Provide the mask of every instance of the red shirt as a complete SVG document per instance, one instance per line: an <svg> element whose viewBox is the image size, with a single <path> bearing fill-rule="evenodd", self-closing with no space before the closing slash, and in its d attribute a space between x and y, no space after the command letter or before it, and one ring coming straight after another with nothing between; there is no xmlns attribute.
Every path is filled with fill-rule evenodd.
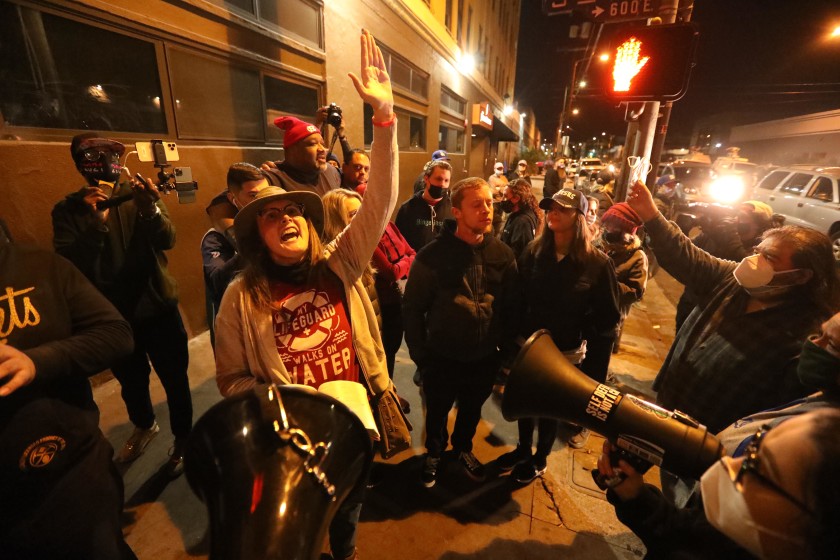
<svg viewBox="0 0 840 560"><path fill-rule="evenodd" d="M338 380L359 381L359 368L352 342L352 333L345 302L343 287L331 278L326 278L317 285L296 285L279 282L272 283L273 319L276 346L281 359L294 382L318 388L324 382Z"/></svg>

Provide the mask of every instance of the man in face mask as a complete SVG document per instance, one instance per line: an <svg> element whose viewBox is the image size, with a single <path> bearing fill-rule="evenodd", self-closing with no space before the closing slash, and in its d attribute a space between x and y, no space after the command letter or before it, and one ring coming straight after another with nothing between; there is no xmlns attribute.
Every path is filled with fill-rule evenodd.
<svg viewBox="0 0 840 560"><path fill-rule="evenodd" d="M716 258L694 246L675 224L669 222L659 213L647 188L642 183L635 183L627 201L643 221L659 264L672 276L697 294L701 303L689 316L676 335L674 342L654 384L659 404L667 408L681 410L717 432L736 420L754 412L780 405L809 394L796 375L797 361L804 340L838 309L838 286L831 243L826 236L812 229L790 226L768 230L756 250L758 255L743 260L740 264Z"/></svg>
<svg viewBox="0 0 840 560"><path fill-rule="evenodd" d="M161 381L167 396L171 427L175 440L170 459L164 469L169 476L179 476L183 469L183 456L192 423L192 403L187 373L188 359L187 336L178 308L177 284L168 271L165 251L174 248L175 230L155 185L150 181L131 178L129 183L117 184L122 169L119 158L124 149L121 143L87 132L73 138L70 147L71 154L78 170L88 184L57 203L52 212L55 250L74 264L105 296L130 323L134 337L134 353L110 367L122 388L122 396L135 429L115 458L119 462L127 463L136 460L159 431L149 391L150 362Z"/></svg>
<svg viewBox="0 0 840 560"><path fill-rule="evenodd" d="M201 244L205 284L206 306L212 344L215 348L215 337L214 320L226 288L243 266L232 237L213 227L204 234ZM248 163L240 162L230 166L227 176L227 201L236 208L237 212L254 199L259 192L269 185L264 171ZM226 232L232 232L229 227Z"/></svg>
<svg viewBox="0 0 840 560"><path fill-rule="evenodd" d="M618 519L633 530L645 543L649 558L759 558L769 560L785 560L793 558L823 559L836 558L840 537L837 532L836 504L840 501L840 485L836 481L836 466L840 458L840 447L837 443L837 433L840 428L840 408L830 406L807 412L772 426L760 426L745 439L742 451L735 457L726 456L707 470L701 478L700 491L685 508L678 509L667 502L656 487L644 483L640 474L624 461L612 464L610 458L611 446L607 443L597 465L601 472L620 481L607 491L607 499L615 506Z"/></svg>
<svg viewBox="0 0 840 560"><path fill-rule="evenodd" d="M718 215L710 208L710 215L703 221L702 232L693 239L694 244L712 255L726 260L739 261L753 254L754 249L761 241L762 234L772 226L773 210L769 205L759 201L746 201L740 205L736 213L723 216ZM698 302L698 298L692 289L685 289L677 305L676 320L676 329L679 329Z"/></svg>
<svg viewBox="0 0 840 560"><path fill-rule="evenodd" d="M448 161L441 159L429 162L426 166L424 173L424 189L416 193L400 206L395 221L397 227L414 250L418 251L434 239L441 230L444 219L452 218L451 204L448 193L452 168Z"/></svg>

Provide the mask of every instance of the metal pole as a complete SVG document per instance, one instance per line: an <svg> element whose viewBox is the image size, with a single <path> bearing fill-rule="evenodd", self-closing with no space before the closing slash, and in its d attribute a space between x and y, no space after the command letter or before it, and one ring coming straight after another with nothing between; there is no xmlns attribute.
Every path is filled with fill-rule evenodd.
<svg viewBox="0 0 840 560"><path fill-rule="evenodd" d="M640 138L638 145L631 155L645 158L652 163L651 173L655 175L656 166L658 162L654 163L651 158L660 106L660 101L645 102L644 111L638 123ZM668 23L676 22L676 16L679 0L663 0L660 10L660 18L664 23L668 17ZM628 188L629 173L622 173L623 182L616 185L615 200L626 200ZM631 127L634 123L628 126L628 138L631 132ZM627 165L622 165L623 170ZM648 185L650 180L648 177Z"/></svg>
<svg viewBox="0 0 840 560"><path fill-rule="evenodd" d="M655 128L655 134L653 142L653 147L650 158L652 166L651 170L646 179L647 185L653 185L658 175L658 168L664 146L665 138L667 134L673 102L668 101L663 104L659 124ZM690 21L691 14L693 6L693 0L670 0L668 4L660 8L660 14L664 23L675 23L678 9L682 11L682 20L686 22ZM678 4L682 4L682 6L678 8Z"/></svg>

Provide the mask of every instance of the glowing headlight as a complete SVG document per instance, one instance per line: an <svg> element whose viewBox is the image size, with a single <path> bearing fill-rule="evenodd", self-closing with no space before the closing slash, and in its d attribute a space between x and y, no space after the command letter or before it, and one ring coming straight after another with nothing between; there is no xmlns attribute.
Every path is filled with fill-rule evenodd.
<svg viewBox="0 0 840 560"><path fill-rule="evenodd" d="M725 203L732 203L738 201L743 197L745 190L745 185L744 181L741 177L729 175L719 177L712 182L709 187L709 193L712 199L718 202Z"/></svg>
<svg viewBox="0 0 840 560"><path fill-rule="evenodd" d="M613 164L609 164L608 167L608 171L611 173L615 173L616 169L615 165Z"/></svg>

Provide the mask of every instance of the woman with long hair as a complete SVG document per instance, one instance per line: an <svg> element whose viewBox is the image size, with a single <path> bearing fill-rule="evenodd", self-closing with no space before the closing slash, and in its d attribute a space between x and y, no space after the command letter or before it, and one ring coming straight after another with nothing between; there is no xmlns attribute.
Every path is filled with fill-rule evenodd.
<svg viewBox="0 0 840 560"><path fill-rule="evenodd" d="M403 335L403 324L401 308L401 285L405 282L416 252L409 246L393 222L389 222L374 253L372 260L363 275L362 280L369 293L379 323L389 377L393 380L396 354L401 346ZM325 211L324 239L330 241L343 231L357 213L362 203L362 194L345 189L336 189L325 194L322 199ZM397 397L404 412L410 412L409 402L401 396Z"/></svg>
<svg viewBox="0 0 840 560"><path fill-rule="evenodd" d="M538 329L548 329L555 344L570 361L595 380L605 381L617 324L619 319L618 291L614 268L608 257L592 245L589 228L585 218L588 207L587 199L580 191L563 189L539 203L546 212L545 229L526 249L519 261L520 284L525 305L519 333L526 338ZM547 458L558 432L558 422L553 419L526 419L519 419L519 442L516 449L500 457L497 462L501 470L515 469L512 475L517 482L528 483L545 472ZM588 439L588 430L580 429L568 442L573 448L583 447ZM536 453L532 454L534 424L539 425Z"/></svg>
<svg viewBox="0 0 840 560"><path fill-rule="evenodd" d="M518 178L505 186L502 193L503 199L500 204L500 209L508 215L501 233L500 240L509 246L518 258L527 246L543 228L543 212L539 207L538 203L531 190L531 186L524 178Z"/></svg>
<svg viewBox="0 0 840 560"><path fill-rule="evenodd" d="M324 381L342 380L364 383L372 399L394 390L388 377L379 329L369 296L362 279L397 199L398 156L391 84L382 56L372 36L366 30L362 35L361 77L350 76L361 98L373 107L374 140L370 154L373 166L368 185L368 199L350 223L328 244L323 246L324 207L317 194L307 191L287 191L276 186L263 189L235 218L234 227L246 268L225 293L216 322L216 371L219 390L226 396L266 383L302 384L317 388ZM356 558L355 538L364 490L363 486L343 502L329 528L330 544L333 558ZM322 142L314 147L319 162L325 165L326 149ZM391 420L405 423L405 418L397 412ZM304 134L320 135L307 129ZM383 439L393 433L381 433Z"/></svg>

